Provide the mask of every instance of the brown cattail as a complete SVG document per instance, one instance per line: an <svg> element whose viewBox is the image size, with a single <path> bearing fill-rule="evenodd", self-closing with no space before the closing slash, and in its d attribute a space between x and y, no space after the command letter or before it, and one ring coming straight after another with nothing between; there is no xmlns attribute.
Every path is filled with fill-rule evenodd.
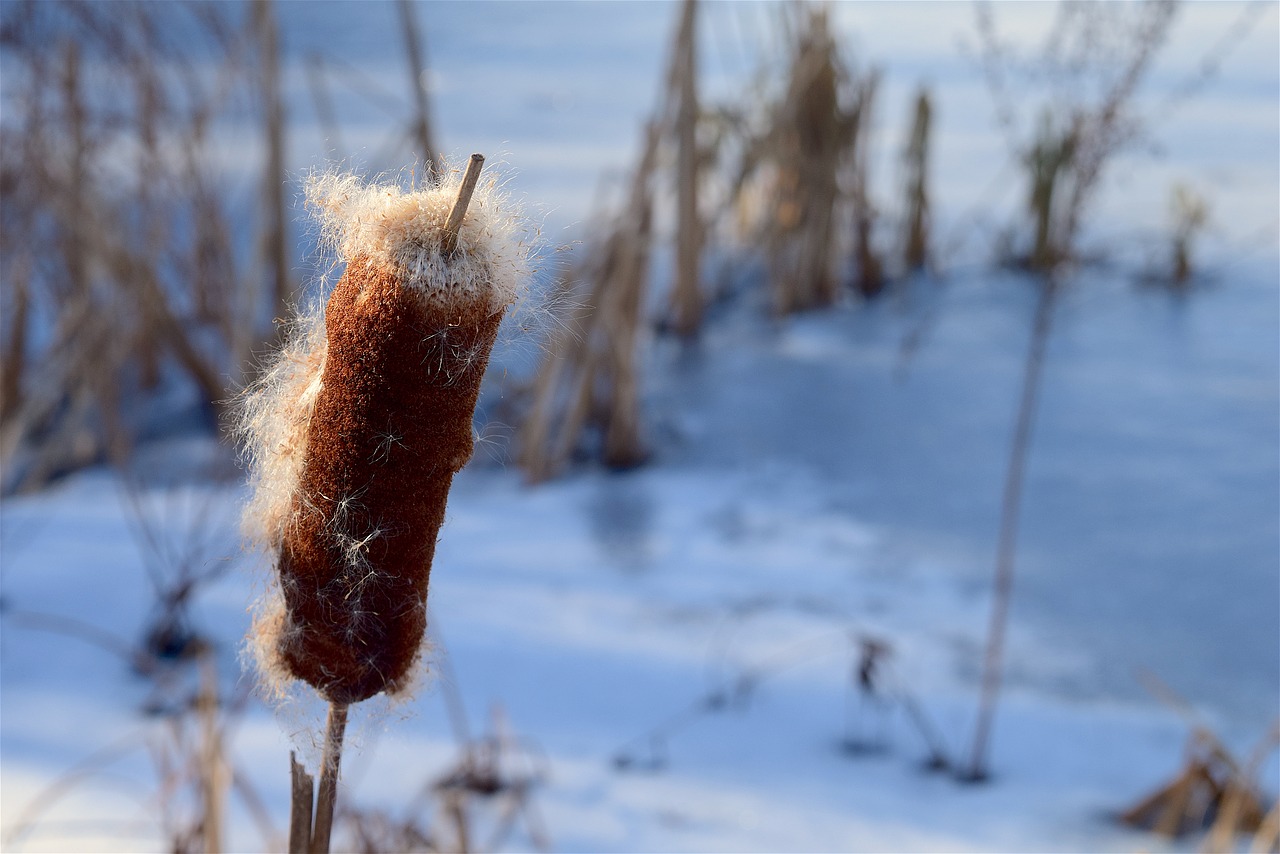
<svg viewBox="0 0 1280 854"><path fill-rule="evenodd" d="M323 176L309 181L307 199L347 266L322 312L308 318L247 399L245 429L256 472L256 495L247 515L277 550L278 594L259 614L253 639L267 682L278 689L280 678L305 680L330 702L344 705L405 687L423 641L430 568L452 478L473 454L472 418L485 368L504 314L527 275L527 250L492 181L477 190L469 207L455 175L436 188L407 193L394 186L364 186L352 177ZM482 159L476 156L462 189L473 183ZM455 231L454 210L467 212Z"/></svg>

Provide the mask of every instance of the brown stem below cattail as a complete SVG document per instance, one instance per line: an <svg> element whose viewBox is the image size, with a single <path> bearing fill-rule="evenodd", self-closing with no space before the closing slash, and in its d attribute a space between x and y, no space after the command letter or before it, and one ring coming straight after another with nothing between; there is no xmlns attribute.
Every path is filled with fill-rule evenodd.
<svg viewBox="0 0 1280 854"><path fill-rule="evenodd" d="M329 710L320 782L315 814L315 823L310 842L310 854L328 854L329 850L337 782L339 773L342 747L347 718L348 707L344 704L332 703Z"/></svg>
<svg viewBox="0 0 1280 854"><path fill-rule="evenodd" d="M476 153L471 156L459 190L459 194L446 222L441 248L442 254L447 258L451 257L456 250L458 235L477 183L485 159L483 155Z"/></svg>

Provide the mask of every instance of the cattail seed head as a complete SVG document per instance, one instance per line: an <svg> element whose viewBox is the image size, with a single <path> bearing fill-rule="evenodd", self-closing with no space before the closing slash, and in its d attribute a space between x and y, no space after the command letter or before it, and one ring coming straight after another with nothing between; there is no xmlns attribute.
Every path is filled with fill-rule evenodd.
<svg viewBox="0 0 1280 854"><path fill-rule="evenodd" d="M279 594L258 613L252 644L269 687L294 678L305 681L331 702L347 704L404 688L423 643L430 569L452 479L473 454L472 419L485 368L504 314L528 276L528 255L516 216L491 181L478 188L451 253L441 252L445 224L458 190L458 177L435 188L407 193L394 186L364 185L354 177L327 175L310 180L306 195L320 222L324 238L347 264L322 313L309 319L247 396L243 428L255 474L255 494L247 519L275 550Z"/></svg>

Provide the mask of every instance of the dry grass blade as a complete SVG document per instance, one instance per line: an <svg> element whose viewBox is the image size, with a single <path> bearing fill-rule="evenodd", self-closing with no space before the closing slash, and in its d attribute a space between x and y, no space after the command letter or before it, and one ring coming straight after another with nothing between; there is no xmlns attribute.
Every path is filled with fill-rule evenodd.
<svg viewBox="0 0 1280 854"><path fill-rule="evenodd" d="M1120 814L1119 821L1172 838L1209 829L1202 846L1205 852L1225 852L1237 850L1236 841L1241 834L1252 834L1255 841L1270 832L1258 778L1264 762L1280 745L1280 721L1275 722L1243 763L1235 757L1189 704L1153 674L1142 672L1140 676L1148 689L1190 723L1192 730L1186 744L1184 761L1172 779L1140 799Z"/></svg>

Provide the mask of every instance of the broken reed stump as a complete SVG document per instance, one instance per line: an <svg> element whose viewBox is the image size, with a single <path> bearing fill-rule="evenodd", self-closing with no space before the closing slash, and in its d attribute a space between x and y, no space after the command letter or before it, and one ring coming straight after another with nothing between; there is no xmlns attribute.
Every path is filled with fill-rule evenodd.
<svg viewBox="0 0 1280 854"><path fill-rule="evenodd" d="M304 766L297 762L295 754L290 752L291 776L291 809L288 848L289 854L309 854L311 831L313 821L314 791L314 780L305 770Z"/></svg>
<svg viewBox="0 0 1280 854"><path fill-rule="evenodd" d="M478 189L483 156L473 154L465 175L419 191L364 184L352 177L328 175L311 179L307 195L329 242L347 263L322 312L302 318L299 331L247 396L243 427L257 483L246 518L276 550L278 594L260 606L252 637L265 687L279 695L290 683L305 682L331 705L309 851L327 851L348 707L380 693L401 694L411 680L424 643L430 573L452 479L473 455L472 421L485 369L505 312L527 274L527 250L494 182Z"/></svg>

